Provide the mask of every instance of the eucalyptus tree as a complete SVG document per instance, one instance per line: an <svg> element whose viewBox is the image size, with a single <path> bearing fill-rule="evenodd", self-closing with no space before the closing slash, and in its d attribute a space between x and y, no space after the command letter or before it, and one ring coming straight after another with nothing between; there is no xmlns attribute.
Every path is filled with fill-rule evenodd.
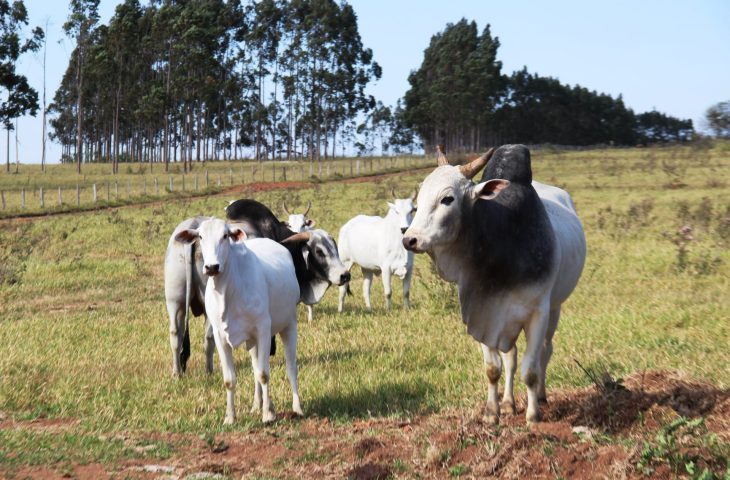
<svg viewBox="0 0 730 480"><path fill-rule="evenodd" d="M29 85L26 76L16 73L16 64L20 56L25 52L38 50L44 38L44 31L39 27L34 28L28 37L24 39L23 28L29 24L27 10L22 0L16 0L11 3L7 0L0 0L0 73L0 117L0 121L6 130L7 138L6 172L10 172L10 132L13 128L13 121L27 113L35 116L39 107L37 92Z"/></svg>

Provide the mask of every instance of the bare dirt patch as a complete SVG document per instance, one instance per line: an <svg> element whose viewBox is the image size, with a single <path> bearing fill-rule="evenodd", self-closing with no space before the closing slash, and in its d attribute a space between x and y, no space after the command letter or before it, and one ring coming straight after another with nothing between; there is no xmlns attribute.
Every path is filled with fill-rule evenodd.
<svg viewBox="0 0 730 480"><path fill-rule="evenodd" d="M500 427L483 422L481 409L472 411L456 410L404 419L374 418L339 424L318 416L296 421L284 413L275 425L246 432L230 432L205 440L193 434L151 433L147 435L128 434L129 439L139 442L164 440L173 445L173 457L157 462L139 459L125 461L99 469L99 465L73 466L73 475L79 478L101 478L105 475L136 478L180 478L199 473L217 474L232 478L265 477L381 479L390 478L447 478L671 478L684 473L679 467L661 456L641 465L646 445L651 445L668 424L681 417L704 419L703 434L726 441L730 438L730 392L673 372L646 372L632 375L623 382L624 388L607 395L593 387L549 392L550 403L544 407L545 421L532 427L525 424L522 407L518 415L503 415ZM680 458L695 458L699 469L707 468L721 476L727 467L712 447L679 436L675 454ZM57 469L30 467L18 472L32 478L56 478Z"/></svg>

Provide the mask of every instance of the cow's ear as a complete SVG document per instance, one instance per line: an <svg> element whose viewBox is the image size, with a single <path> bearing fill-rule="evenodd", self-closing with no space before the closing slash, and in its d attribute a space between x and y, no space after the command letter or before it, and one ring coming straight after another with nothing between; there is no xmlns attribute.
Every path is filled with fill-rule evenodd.
<svg viewBox="0 0 730 480"><path fill-rule="evenodd" d="M175 240L182 243L191 243L195 241L199 236L198 230L192 229L185 229L176 234Z"/></svg>
<svg viewBox="0 0 730 480"><path fill-rule="evenodd" d="M493 179L476 185L474 190L478 199L490 200L499 195L501 191L508 187L511 183L507 180L499 179Z"/></svg>
<svg viewBox="0 0 730 480"><path fill-rule="evenodd" d="M390 202L387 202L387 205L392 209L396 209L396 205Z"/></svg>
<svg viewBox="0 0 730 480"><path fill-rule="evenodd" d="M311 228L315 226L316 222L312 219L307 219L306 223L305 221L306 226Z"/></svg>
<svg viewBox="0 0 730 480"><path fill-rule="evenodd" d="M247 237L246 233L241 229L239 228L231 228L228 234L230 239L232 243L239 243L244 241Z"/></svg>

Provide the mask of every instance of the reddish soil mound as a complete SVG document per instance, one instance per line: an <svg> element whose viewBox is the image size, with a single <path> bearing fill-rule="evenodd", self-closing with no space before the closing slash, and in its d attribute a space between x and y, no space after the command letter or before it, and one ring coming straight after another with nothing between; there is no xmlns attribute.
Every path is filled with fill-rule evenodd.
<svg viewBox="0 0 730 480"><path fill-rule="evenodd" d="M295 421L291 414L283 413L275 425L244 433L229 433L218 436L213 444L193 435L149 434L147 439L166 440L173 445L174 457L161 463L167 479L197 473L222 474L234 478L340 478L363 479L408 478L672 478L687 474L687 464L698 473L706 469L721 478L725 474L730 453L730 392L673 372L645 372L631 376L611 390L593 387L549 392L550 404L543 406L545 422L527 427L521 407L519 414L503 416L500 427L491 426L482 420L481 411L448 411L437 414L417 416L409 420L379 419L356 420L348 424L333 424L326 418L311 417ZM136 460L98 470L98 466L74 467L74 475L83 479L101 475L104 471L120 477L161 478L162 474L150 473L148 469L161 467ZM44 476L52 472L34 467L21 473Z"/></svg>

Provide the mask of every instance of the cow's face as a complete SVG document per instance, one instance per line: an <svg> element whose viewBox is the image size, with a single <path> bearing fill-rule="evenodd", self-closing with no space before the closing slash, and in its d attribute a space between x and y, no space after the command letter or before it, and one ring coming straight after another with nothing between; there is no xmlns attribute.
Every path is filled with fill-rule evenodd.
<svg viewBox="0 0 730 480"><path fill-rule="evenodd" d="M288 217L287 225L289 229L296 233L299 233L314 227L316 223L314 220L307 218L305 214L290 214Z"/></svg>
<svg viewBox="0 0 730 480"><path fill-rule="evenodd" d="M409 198L405 199L394 199L393 203L388 202L389 209L396 214L399 221L399 225L402 233L406 231L413 221L413 216L416 209L413 198Z"/></svg>
<svg viewBox="0 0 730 480"><path fill-rule="evenodd" d="M223 220L217 219L210 219L201 223L198 229L190 229L184 230L178 233L175 238L179 241L185 243L190 243L199 238L201 252L203 257L204 273L209 276L216 276L224 270L229 253L230 247L233 243L241 243L246 238L246 234L240 229L226 224Z"/></svg>
<svg viewBox="0 0 730 480"><path fill-rule="evenodd" d="M406 249L419 253L426 252L433 252L434 248L450 244L456 240L462 229L462 213L464 208L470 206L479 199L490 200L497 196L502 189L510 184L505 180L492 180L476 185L464 176L458 167L446 165L437 168L425 179L421 187L417 200L419 207L412 224L404 234L403 244ZM469 201L469 205L464 204Z"/></svg>
<svg viewBox="0 0 730 480"><path fill-rule="evenodd" d="M309 270L326 279L330 284L341 285L347 283L350 279L350 273L341 262L336 243L328 233L323 230L312 230L310 239L303 248L304 257Z"/></svg>

